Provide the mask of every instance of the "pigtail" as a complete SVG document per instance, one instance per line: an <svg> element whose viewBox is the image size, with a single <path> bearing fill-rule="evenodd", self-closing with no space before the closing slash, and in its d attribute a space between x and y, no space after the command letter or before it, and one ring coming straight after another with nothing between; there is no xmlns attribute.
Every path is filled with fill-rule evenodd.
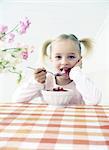
<svg viewBox="0 0 109 150"><path fill-rule="evenodd" d="M92 53L93 45L93 41L91 39L87 38L84 38L78 41L83 44L86 50L86 55L90 53L91 51Z"/></svg>
<svg viewBox="0 0 109 150"><path fill-rule="evenodd" d="M41 61L43 62L44 61L47 56L48 58L47 49L50 44L51 44L52 40L48 40L44 42L42 47L41 56Z"/></svg>

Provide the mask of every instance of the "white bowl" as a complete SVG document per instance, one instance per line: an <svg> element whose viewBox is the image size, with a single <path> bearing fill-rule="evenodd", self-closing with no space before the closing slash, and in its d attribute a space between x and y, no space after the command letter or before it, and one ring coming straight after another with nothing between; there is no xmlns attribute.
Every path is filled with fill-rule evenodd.
<svg viewBox="0 0 109 150"><path fill-rule="evenodd" d="M50 106L52 106L63 107L68 105L72 98L72 94L73 96L72 92L74 91L70 90L67 89L66 91L52 91L42 90L42 95L45 102Z"/></svg>

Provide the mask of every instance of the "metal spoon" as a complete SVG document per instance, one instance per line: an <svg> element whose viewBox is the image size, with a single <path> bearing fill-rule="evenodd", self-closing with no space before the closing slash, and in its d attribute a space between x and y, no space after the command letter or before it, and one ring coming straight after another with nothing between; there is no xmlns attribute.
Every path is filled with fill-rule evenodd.
<svg viewBox="0 0 109 150"><path fill-rule="evenodd" d="M59 73L53 73L49 71L45 70L43 70L41 71L45 71L54 75L55 76L61 76L63 74ZM32 70L37 70L34 68L29 66L26 68L28 68Z"/></svg>
<svg viewBox="0 0 109 150"><path fill-rule="evenodd" d="M54 75L55 76L62 76L64 74L62 73L55 73L55 74L51 72L46 70L43 70L41 71L45 71ZM75 63L73 67L74 67L78 64L76 63L79 63L82 58L81 56L80 59ZM28 66L27 68L34 70L37 70L35 68Z"/></svg>

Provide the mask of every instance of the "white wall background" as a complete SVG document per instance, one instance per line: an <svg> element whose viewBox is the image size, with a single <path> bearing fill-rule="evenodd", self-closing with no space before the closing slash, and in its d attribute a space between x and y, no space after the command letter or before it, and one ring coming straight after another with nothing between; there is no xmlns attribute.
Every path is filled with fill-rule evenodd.
<svg viewBox="0 0 109 150"><path fill-rule="evenodd" d="M40 49L42 44L45 40L53 37L63 33L72 33L76 35L80 39L85 37L89 37L95 40L95 45L94 50L91 56L84 60L83 70L90 75L91 78L94 79L96 84L100 87L103 92L103 99L102 103L109 103L109 97L108 93L109 85L109 58L108 60L109 54L109 46L108 42L109 36L109 1L101 0L59 0L55 1L39 0L21 0L23 1L17 0L0 0L0 24L6 24L12 27L22 19L26 16L30 19L31 25L29 30L26 35L17 40L32 45L36 46L36 50L32 59L30 63L36 64L39 57L38 52ZM10 87L10 96L15 89L14 83ZM8 94L8 100L10 97ZM5 83L5 85L9 83Z"/></svg>

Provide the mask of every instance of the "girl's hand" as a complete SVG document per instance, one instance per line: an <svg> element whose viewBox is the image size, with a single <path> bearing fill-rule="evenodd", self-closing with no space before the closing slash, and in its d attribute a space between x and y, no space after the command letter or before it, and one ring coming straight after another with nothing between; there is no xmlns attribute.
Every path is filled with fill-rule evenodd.
<svg viewBox="0 0 109 150"><path fill-rule="evenodd" d="M46 77L46 73L47 73L45 69L43 68L37 68L34 72L34 77L36 81L43 84L44 82L45 84Z"/></svg>

